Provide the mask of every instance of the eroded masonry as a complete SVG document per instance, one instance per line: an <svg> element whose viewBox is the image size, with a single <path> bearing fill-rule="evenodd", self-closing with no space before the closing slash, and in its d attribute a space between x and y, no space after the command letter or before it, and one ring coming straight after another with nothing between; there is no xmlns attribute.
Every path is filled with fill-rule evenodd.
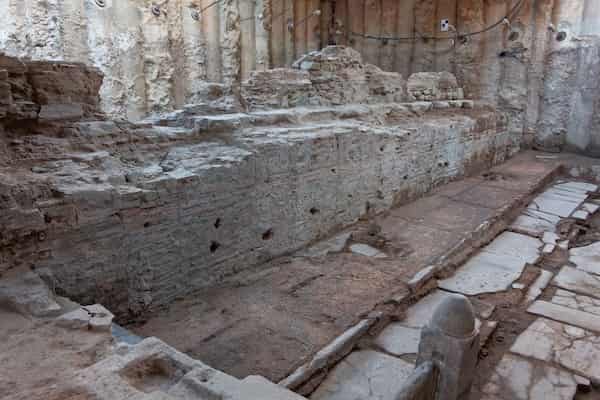
<svg viewBox="0 0 600 400"><path fill-rule="evenodd" d="M149 2L104 0L27 2L0 0L0 11L6 21L0 28L0 333L0 397L8 399L200 399L427 400L600 399L600 178L598 105L600 101L600 5L593 0L443 1L238 0Z"/></svg>

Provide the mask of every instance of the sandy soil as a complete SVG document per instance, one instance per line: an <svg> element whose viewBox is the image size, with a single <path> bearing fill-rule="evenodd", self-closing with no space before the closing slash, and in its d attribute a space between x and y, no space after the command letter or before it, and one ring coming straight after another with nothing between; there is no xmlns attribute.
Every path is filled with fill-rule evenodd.
<svg viewBox="0 0 600 400"><path fill-rule="evenodd" d="M109 333L94 333L86 331L67 330L56 326L50 322L27 319L18 314L0 309L0 378L0 398L7 400L23 399L66 400L87 399L91 397L72 385L72 376L79 370L96 362L108 351L112 339Z"/></svg>

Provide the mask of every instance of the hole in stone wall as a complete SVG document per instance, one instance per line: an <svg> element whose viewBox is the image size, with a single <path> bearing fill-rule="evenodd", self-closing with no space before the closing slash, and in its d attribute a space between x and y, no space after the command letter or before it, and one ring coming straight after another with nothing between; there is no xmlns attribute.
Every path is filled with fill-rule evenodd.
<svg viewBox="0 0 600 400"><path fill-rule="evenodd" d="M309 210L312 215L318 214L320 211L320 210L314 207L313 207Z"/></svg>
<svg viewBox="0 0 600 400"><path fill-rule="evenodd" d="M556 36L556 40L560 42L564 41L567 37L567 33L564 31L559 31Z"/></svg>
<svg viewBox="0 0 600 400"><path fill-rule="evenodd" d="M219 247L221 246L220 243L216 242L217 241L212 241L210 245L210 252L212 253L216 252Z"/></svg>
<svg viewBox="0 0 600 400"><path fill-rule="evenodd" d="M221 225L221 219L219 218L217 218L214 224L214 227L218 229Z"/></svg>
<svg viewBox="0 0 600 400"><path fill-rule="evenodd" d="M273 229L271 228L269 229L263 233L262 238L264 240L268 240L272 239L273 235Z"/></svg>
<svg viewBox="0 0 600 400"><path fill-rule="evenodd" d="M151 225L150 222L145 222L143 226L146 228L150 226Z"/></svg>

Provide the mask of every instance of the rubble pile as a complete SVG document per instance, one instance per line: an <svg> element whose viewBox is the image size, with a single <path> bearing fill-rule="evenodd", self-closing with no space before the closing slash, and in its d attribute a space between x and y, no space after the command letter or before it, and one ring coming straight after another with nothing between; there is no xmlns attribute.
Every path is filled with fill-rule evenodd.
<svg viewBox="0 0 600 400"><path fill-rule="evenodd" d="M364 63L359 52L351 48L342 46L328 46L322 50L310 52L296 61L290 69L286 68L263 71L254 71L248 80L242 82L242 95L249 109L280 108L299 106L325 106L347 104L365 104L406 101L406 83L401 74L383 71L377 66Z"/></svg>

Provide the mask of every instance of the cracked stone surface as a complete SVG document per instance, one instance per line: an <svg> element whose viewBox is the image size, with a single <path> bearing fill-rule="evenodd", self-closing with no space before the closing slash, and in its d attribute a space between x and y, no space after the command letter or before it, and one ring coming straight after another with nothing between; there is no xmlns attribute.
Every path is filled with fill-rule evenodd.
<svg viewBox="0 0 600 400"><path fill-rule="evenodd" d="M554 231L560 219L560 217L540 211L528 208L522 212L512 224L511 229L524 232L533 236L539 236L546 231Z"/></svg>
<svg viewBox="0 0 600 400"><path fill-rule="evenodd" d="M573 248L569 250L569 260L577 266L577 268L594 274L600 275L600 242L596 242L584 247Z"/></svg>
<svg viewBox="0 0 600 400"><path fill-rule="evenodd" d="M451 277L439 282L440 288L469 295L498 292L507 290L513 282L517 280L522 273L526 263L535 263L540 255L540 249L543 244L540 240L524 235L511 232L504 232L475 256L468 261Z"/></svg>
<svg viewBox="0 0 600 400"><path fill-rule="evenodd" d="M574 309L560 305L544 301L535 301L527 310L529 313L546 317L554 320L563 322L568 324L595 331L596 332L600 332L600 316L595 315Z"/></svg>
<svg viewBox="0 0 600 400"><path fill-rule="evenodd" d="M95 303L94 305L84 306L62 315L56 319L57 325L67 328L74 329L87 329L95 331L110 331L114 315L101 305Z"/></svg>
<svg viewBox="0 0 600 400"><path fill-rule="evenodd" d="M552 282L555 286L582 294L597 297L600 295L600 277L598 277L576 268L566 266L561 269Z"/></svg>
<svg viewBox="0 0 600 400"><path fill-rule="evenodd" d="M588 296L576 294L576 293L564 290L558 289L552 299L552 303L558 304L564 306L592 314L600 316L600 300Z"/></svg>
<svg viewBox="0 0 600 400"><path fill-rule="evenodd" d="M511 354L506 354L497 366L490 379L483 389L482 400L572 400L577 390L577 383L574 377L567 372L545 364L539 364Z"/></svg>
<svg viewBox="0 0 600 400"><path fill-rule="evenodd" d="M391 356L371 350L363 350L353 352L338 364L310 398L314 400L394 400L396 395L402 387L404 381L410 374L414 368L412 364Z"/></svg>
<svg viewBox="0 0 600 400"><path fill-rule="evenodd" d="M421 336L421 329L417 328L404 326L400 323L391 323L378 336L374 343L379 346L389 353L399 356L418 353L418 349Z"/></svg>
<svg viewBox="0 0 600 400"><path fill-rule="evenodd" d="M585 377L598 380L600 376L597 360L600 359L600 336L584 329L543 318L539 318L520 335L512 346L511 351L520 355L537 359L542 361L556 363Z"/></svg>
<svg viewBox="0 0 600 400"><path fill-rule="evenodd" d="M561 217L568 217L580 206L580 202L564 197L546 193L543 194L536 197L528 207L529 210L533 210L555 215Z"/></svg>

